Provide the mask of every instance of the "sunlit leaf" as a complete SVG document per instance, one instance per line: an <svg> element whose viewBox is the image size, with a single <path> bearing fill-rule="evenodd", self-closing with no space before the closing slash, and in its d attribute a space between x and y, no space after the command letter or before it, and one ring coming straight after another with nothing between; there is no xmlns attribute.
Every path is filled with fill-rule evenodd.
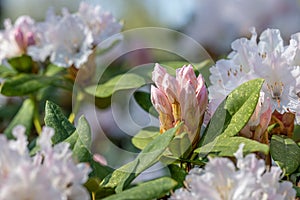
<svg viewBox="0 0 300 200"><path fill-rule="evenodd" d="M157 179L142 183L137 186L134 187L126 190L120 193L104 198L104 200L122 200L135 199L142 200L157 199L161 197L167 193L177 185L177 182L172 179L168 177L164 177Z"/></svg>
<svg viewBox="0 0 300 200"><path fill-rule="evenodd" d="M247 123L255 109L259 98L260 90L264 81L263 79L256 79L247 82L243 84L230 93L226 99L222 102L215 112L202 137L200 143L200 148L197 149L197 152L202 153L206 153L213 149L215 145L219 142L223 140L223 138L232 137L238 134L239 132Z"/></svg>
<svg viewBox="0 0 300 200"><path fill-rule="evenodd" d="M149 143L155 139L160 134L159 132L159 128L157 127L147 127L143 129L142 129L132 138L132 142L134 146L140 149L144 149L147 145Z"/></svg>
<svg viewBox="0 0 300 200"><path fill-rule="evenodd" d="M164 152L175 135L178 127L167 130L167 131L157 137L146 146L139 154L135 160L121 167L105 178L102 184L103 187L116 188L116 192L119 193L130 184L132 180L136 177L142 172L157 162L160 158Z"/></svg>
<svg viewBox="0 0 300 200"><path fill-rule="evenodd" d="M114 77L106 82L102 84L90 86L84 89L89 94L95 96L95 97L104 98L111 96L114 92L121 90L131 89L138 88L146 84L145 79L140 76L132 73L128 73L126 74L118 75Z"/></svg>

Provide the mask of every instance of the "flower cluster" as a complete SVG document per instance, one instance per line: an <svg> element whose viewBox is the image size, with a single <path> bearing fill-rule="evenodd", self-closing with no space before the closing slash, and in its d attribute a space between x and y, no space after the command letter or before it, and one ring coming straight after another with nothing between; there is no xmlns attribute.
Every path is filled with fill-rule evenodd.
<svg viewBox="0 0 300 200"><path fill-rule="evenodd" d="M197 168L192 169L187 176L186 179L187 188L183 190L183 188L176 190L170 199L175 200L183 199L212 200L230 199L233 200L257 200L266 199L287 200L291 200L295 199L296 192L292 187L292 183L285 181L279 182L282 171L279 167L272 166L270 170L267 169L264 161L256 158L255 154L250 154L244 157L243 156L243 144L241 144L239 150L234 154L237 160L237 164L236 168L234 164L229 158L210 158L209 162L206 164L205 169Z"/></svg>
<svg viewBox="0 0 300 200"><path fill-rule="evenodd" d="M91 168L86 163L80 163L76 165L72 159L72 154L68 143L60 143L52 147L51 138L54 134L54 130L48 127L44 127L41 136L38 138L37 143L41 149L32 157L31 157L27 148L28 141L25 135L25 128L22 126L18 126L13 129L13 134L16 138L16 140L9 140L3 135L0 136L0 149L1 153L0 158L0 199L4 200L8 199L13 200L31 199L34 200L43 199L50 200L55 199L60 200L64 200L68 199L73 200L86 200L91 198L85 188L81 185L86 182Z"/></svg>
<svg viewBox="0 0 300 200"><path fill-rule="evenodd" d="M117 22L111 14L102 10L99 6L94 6L90 5L83 1L80 5L78 12L74 13L70 13L67 9L62 9L62 15L56 15L53 9L48 10L45 21L41 22L36 22L28 16L22 16L17 19L13 26L10 20L5 20L5 30L0 33L0 48L1 52L0 57L1 60L8 58L16 57L24 54L28 54L36 61L44 61L49 58L51 62L59 66L66 67L74 66L78 68L82 65L87 62L88 58L93 52L96 46L111 36L121 31L122 25L118 22Z"/></svg>
<svg viewBox="0 0 300 200"><path fill-rule="evenodd" d="M151 100L155 108L159 112L160 124L160 129L161 133L173 127L180 122L184 122L184 129L182 130L189 134L190 141L194 144L199 140L200 134L200 130L206 108L208 101L208 96L206 87L204 83L204 80L200 74L197 78L191 65L185 66L176 70L176 77L171 76L166 70L157 63L152 74L152 79L157 87L153 86L151 88Z"/></svg>
<svg viewBox="0 0 300 200"><path fill-rule="evenodd" d="M209 97L210 101L209 110L210 114L214 113L217 107L220 103L231 91L241 84L255 78L263 78L265 82L261 91L261 95L260 100L255 112L248 125L253 127L263 121L262 127L266 128L271 118L271 115L274 110L282 114L287 112L291 112L297 115L300 111L299 97L300 87L300 66L299 58L300 52L299 37L300 33L291 36L290 44L285 46L281 37L278 29L268 29L263 32L257 43L257 34L254 28L251 31L253 36L249 39L245 38L238 39L232 43L232 47L233 51L229 54L228 59L224 59L217 61L216 65L210 68L211 74L210 79L212 84L209 88ZM260 119L263 114L264 120Z"/></svg>

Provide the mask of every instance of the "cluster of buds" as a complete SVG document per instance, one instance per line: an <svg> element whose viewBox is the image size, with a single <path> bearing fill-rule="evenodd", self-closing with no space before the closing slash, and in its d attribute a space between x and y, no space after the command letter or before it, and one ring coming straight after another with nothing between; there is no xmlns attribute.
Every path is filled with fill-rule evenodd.
<svg viewBox="0 0 300 200"><path fill-rule="evenodd" d="M160 132L162 133L182 122L184 123L179 133L183 132L187 132L190 140L193 146L200 140L200 131L208 101L208 96L203 77L200 74L197 78L191 65L185 66L176 70L176 77L171 76L166 70L157 63L152 74L152 79L157 87L153 86L151 88L151 100L155 108L159 112L160 126Z"/></svg>

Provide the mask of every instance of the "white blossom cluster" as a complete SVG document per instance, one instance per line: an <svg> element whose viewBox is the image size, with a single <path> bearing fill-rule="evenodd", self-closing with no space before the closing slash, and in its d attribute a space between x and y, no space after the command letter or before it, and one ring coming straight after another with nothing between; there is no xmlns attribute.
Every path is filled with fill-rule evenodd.
<svg viewBox="0 0 300 200"><path fill-rule="evenodd" d="M45 21L37 22L28 16L20 16L13 25L8 18L5 22L5 29L0 34L0 58L1 60L26 54L30 55L34 60L44 62L48 57L51 62L59 66L65 67L69 67L73 65L78 68L87 62L88 58L93 52L96 46L111 36L120 32L122 27L122 25L108 12L102 10L100 6L95 6L82 2L79 7L78 11L74 13L70 13L66 8L62 10L62 15L56 15L53 9L48 10Z"/></svg>
<svg viewBox="0 0 300 200"><path fill-rule="evenodd" d="M33 157L30 156L27 146L28 142L25 133L25 128L19 125L14 128L13 133L16 140L8 140L4 135L0 135L0 200L43 200L86 200L90 199L89 193L87 191L82 185L87 181L90 170L89 164L81 163L76 165L72 159L72 152L69 148L69 143L60 143L53 146L52 147L51 138L54 134L54 130L48 127L44 127L40 137L37 139L37 145L39 145L40 149Z"/></svg>
<svg viewBox="0 0 300 200"><path fill-rule="evenodd" d="M265 82L261 90L260 109L262 113L270 107L271 111L277 110L281 114L285 112L292 112L299 116L300 112L300 103L299 105L300 90L300 33L292 34L289 44L285 46L279 30L275 29L268 29L262 32L258 40L256 31L253 27L251 31L252 35L251 39L243 38L235 40L232 44L233 51L229 54L227 59L222 59L217 61L216 65L210 68L211 73L210 80L212 84L209 88L209 95L210 103L209 112L213 113L221 102L229 93L243 83L252 79L259 78L263 78Z"/></svg>
<svg viewBox="0 0 300 200"><path fill-rule="evenodd" d="M187 176L185 181L187 185L187 188L181 188L175 191L175 193L171 196L170 200L241 200L295 200L296 192L292 187L292 183L287 181L280 182L282 170L276 166L272 166L270 170L267 169L264 161L256 158L255 154L249 154L243 158L243 144L241 144L239 149L235 154L237 161L236 167L231 160L227 158L210 158L204 169L200 168L195 168L191 170Z"/></svg>

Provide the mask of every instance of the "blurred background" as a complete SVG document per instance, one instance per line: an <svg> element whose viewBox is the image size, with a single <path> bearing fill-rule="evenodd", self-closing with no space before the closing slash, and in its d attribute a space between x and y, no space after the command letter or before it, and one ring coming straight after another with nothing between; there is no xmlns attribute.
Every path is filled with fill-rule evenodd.
<svg viewBox="0 0 300 200"><path fill-rule="evenodd" d="M286 43L289 41L290 35L300 31L300 0L294 0L200 0L174 0L170 1L164 0L109 0L94 0L86 2L96 5L100 5L104 10L109 11L124 24L123 30L146 27L162 27L172 29L188 35L204 47L214 61L227 55L231 50L231 43L237 38L250 36L249 28L254 26L259 34L266 28L279 28ZM128 92L118 94L120 101L108 107L103 106L95 110L94 105L84 104L79 113L85 115L91 124L94 140L93 151L102 155L111 167L117 167L133 159L138 150L131 144L130 140L139 130L135 127L159 126L158 120L144 111L132 100L128 101L131 108L130 116L124 111L122 103ZM72 12L76 12L80 1L76 0L0 0L1 16L1 26L4 18L10 18L14 21L19 15L29 15L38 21L44 19L48 7L54 7L59 14L62 7L66 7ZM132 69L137 65L181 59L178 55L157 50L136 50L121 56L114 61L106 71L103 76L102 82L113 76ZM185 41L175 37L158 38L156 39L173 44L187 52L196 56L200 52L193 52ZM71 94L60 93L55 96L60 101L60 105L68 111L72 108ZM0 120L2 114L4 105L8 108L7 99L0 97ZM131 42L132 47L148 39L145 34L144 38L140 37ZM12 118L17 110L13 106L10 111ZM101 59L97 59L97 65L101 67ZM113 49L112 54L118 54L118 49ZM132 121L119 122L129 117ZM15 104L19 100L9 99ZM61 98L62 94L71 98ZM163 172L157 171L158 175ZM11 119L4 119L8 122ZM149 91L147 87L143 89Z"/></svg>
<svg viewBox="0 0 300 200"><path fill-rule="evenodd" d="M152 26L164 27L180 31L190 36L199 42L216 57L226 54L230 51L230 45L233 40L239 37L249 35L249 28L254 26L259 33L266 28L279 28L284 39L288 40L290 35L300 30L300 4L299 0L229 0L225 1L219 0L188 0L184 2L177 0L170 2L166 0L131 0L127 1L119 0L89 0L88 2L101 5L106 10L111 11L116 18L124 21L124 30L141 27ZM58 12L62 7L66 7L72 11L76 11L81 0L1 0L1 20L8 17L15 19L21 15L27 14L38 20L44 18L46 10L51 6L55 7Z"/></svg>

